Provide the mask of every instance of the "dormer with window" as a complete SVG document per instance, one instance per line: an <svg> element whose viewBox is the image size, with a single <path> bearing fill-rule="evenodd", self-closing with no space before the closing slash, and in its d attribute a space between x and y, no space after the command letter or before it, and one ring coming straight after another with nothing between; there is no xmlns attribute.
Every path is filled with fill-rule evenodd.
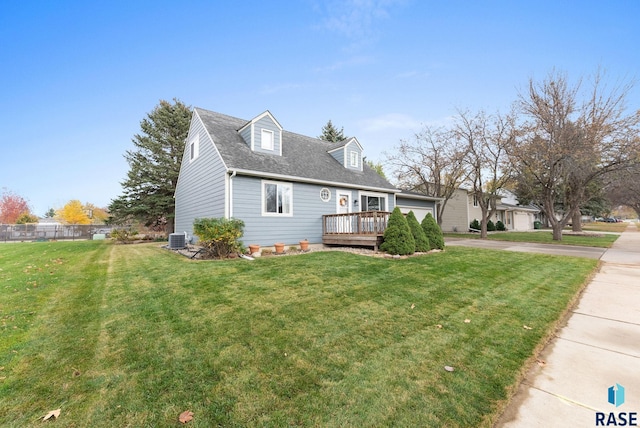
<svg viewBox="0 0 640 428"><path fill-rule="evenodd" d="M347 169L358 171L363 171L363 148L355 137L352 137L340 143L335 147L328 151L332 156L336 160Z"/></svg>
<svg viewBox="0 0 640 428"><path fill-rule="evenodd" d="M276 119L273 117L269 111L266 111L250 121L238 130L239 133L250 148L254 152L267 154L282 155L282 133L283 129Z"/></svg>

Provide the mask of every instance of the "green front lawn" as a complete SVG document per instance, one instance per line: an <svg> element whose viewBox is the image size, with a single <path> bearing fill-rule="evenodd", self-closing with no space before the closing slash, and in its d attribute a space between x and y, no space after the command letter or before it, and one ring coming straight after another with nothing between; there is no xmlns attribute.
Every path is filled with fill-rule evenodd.
<svg viewBox="0 0 640 428"><path fill-rule="evenodd" d="M194 414L190 427L279 426L365 427L370 426L490 426L513 391L529 358L547 338L598 262L592 260L452 247L443 252L396 261L338 252L316 252L305 255L261 258L254 261L192 261L151 244L124 246L90 242L0 244L0 427L42 426L42 417L51 410L62 409L56 424L67 427L179 426L178 415L188 409Z"/></svg>
<svg viewBox="0 0 640 428"><path fill-rule="evenodd" d="M563 235L562 241L554 241L552 232L547 230L524 232L495 232L489 233L487 239L494 240L514 242L526 242L550 244L570 245L607 248L611 247L613 243L620 236L613 234L598 234L598 236L580 235ZM444 237L475 239L480 239L480 233L445 233Z"/></svg>

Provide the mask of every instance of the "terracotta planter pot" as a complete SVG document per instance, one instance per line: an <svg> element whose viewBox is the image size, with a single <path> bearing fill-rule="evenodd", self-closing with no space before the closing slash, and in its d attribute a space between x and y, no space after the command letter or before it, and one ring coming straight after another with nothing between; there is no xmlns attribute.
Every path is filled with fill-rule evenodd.
<svg viewBox="0 0 640 428"><path fill-rule="evenodd" d="M303 240L299 242L301 251L308 251L309 246L309 242L307 240Z"/></svg>
<svg viewBox="0 0 640 428"><path fill-rule="evenodd" d="M275 243L274 245L276 254L283 254L284 252L284 248L285 244L283 243Z"/></svg>
<svg viewBox="0 0 640 428"><path fill-rule="evenodd" d="M260 250L260 245L256 244L250 244L249 247L250 254L258 253Z"/></svg>

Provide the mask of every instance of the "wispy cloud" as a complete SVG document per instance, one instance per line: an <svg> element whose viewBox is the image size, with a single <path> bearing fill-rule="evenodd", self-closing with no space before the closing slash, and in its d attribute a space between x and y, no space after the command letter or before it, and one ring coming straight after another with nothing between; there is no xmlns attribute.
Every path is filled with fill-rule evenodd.
<svg viewBox="0 0 640 428"><path fill-rule="evenodd" d="M415 119L408 115L396 113L391 113L361 120L359 124L365 131L372 132L390 130L394 129L395 130L401 129L402 130L416 130L422 126L422 122Z"/></svg>
<svg viewBox="0 0 640 428"><path fill-rule="evenodd" d="M370 40L376 38L377 34L377 30L379 22L389 18L391 9L396 6L406 3L406 0L333 0L329 1L323 1L316 3L315 8L323 17L320 25L328 31L347 37L354 43L359 44L366 40Z"/></svg>

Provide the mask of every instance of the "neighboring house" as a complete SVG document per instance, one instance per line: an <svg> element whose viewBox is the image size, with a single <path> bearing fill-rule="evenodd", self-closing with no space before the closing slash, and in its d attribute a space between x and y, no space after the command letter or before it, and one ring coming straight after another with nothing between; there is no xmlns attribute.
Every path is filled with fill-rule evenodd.
<svg viewBox="0 0 640 428"><path fill-rule="evenodd" d="M482 215L481 209L473 193L474 192L461 188L456 190L452 198L448 201L442 216L442 230L463 232L468 230L470 223L475 219L480 220ZM497 212L489 219L496 223L501 220L507 230L520 231L533 230L536 217L540 210L533 206L521 206L513 194L507 191L503 191L503 195L497 200Z"/></svg>
<svg viewBox="0 0 640 428"><path fill-rule="evenodd" d="M305 238L314 243L322 243L328 227L325 218L332 214L341 221L334 228L333 233L354 234L369 224L377 224L381 217L375 212L388 212L401 203L425 209L433 209L435 202L432 198L403 197L397 189L363 162L363 147L355 137L338 143L332 143L286 131L268 110L249 121L195 107L190 126L175 194L175 231L193 236L193 223L196 218L221 217L242 219L245 224L243 242L271 246L275 243L296 244ZM351 214L370 212L375 214L355 216Z"/></svg>

